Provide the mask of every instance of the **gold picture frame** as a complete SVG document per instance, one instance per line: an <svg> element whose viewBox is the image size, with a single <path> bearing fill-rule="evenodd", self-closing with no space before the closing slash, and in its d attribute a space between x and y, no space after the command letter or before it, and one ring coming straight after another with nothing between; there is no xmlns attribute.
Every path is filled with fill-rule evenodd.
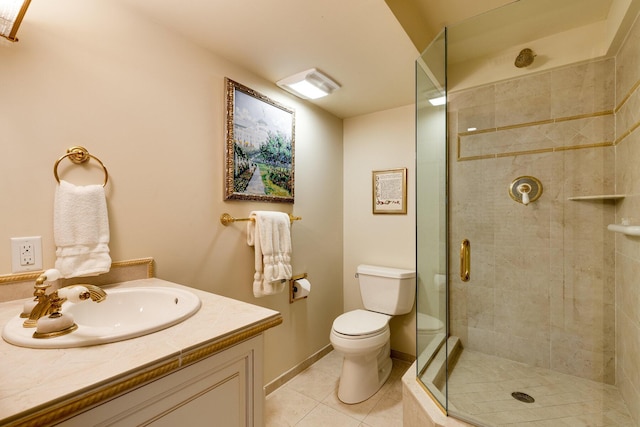
<svg viewBox="0 0 640 427"><path fill-rule="evenodd" d="M392 169L375 171L372 172L372 208L373 214L407 214L407 168Z"/></svg>
<svg viewBox="0 0 640 427"><path fill-rule="evenodd" d="M229 78L225 78L226 98L226 116L225 127L226 145L225 168L225 200L244 200L294 203L295 111Z"/></svg>

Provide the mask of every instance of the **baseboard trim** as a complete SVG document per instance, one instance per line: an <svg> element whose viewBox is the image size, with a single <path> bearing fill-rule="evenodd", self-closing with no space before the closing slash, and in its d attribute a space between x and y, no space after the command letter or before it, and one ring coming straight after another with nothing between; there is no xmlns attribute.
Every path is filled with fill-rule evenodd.
<svg viewBox="0 0 640 427"><path fill-rule="evenodd" d="M333 350L332 344L327 344L327 345L298 364L269 383L264 386L265 397L283 385L287 382L325 356Z"/></svg>
<svg viewBox="0 0 640 427"><path fill-rule="evenodd" d="M298 364L269 383L264 386L264 392L266 396L273 392L309 367L333 350L332 344L327 344L327 345ZM391 349L391 358L411 363L415 362L416 356Z"/></svg>
<svg viewBox="0 0 640 427"><path fill-rule="evenodd" d="M407 362L412 363L416 360L416 356L406 353L405 353L391 349L391 353L390 355L392 359L396 359Z"/></svg>

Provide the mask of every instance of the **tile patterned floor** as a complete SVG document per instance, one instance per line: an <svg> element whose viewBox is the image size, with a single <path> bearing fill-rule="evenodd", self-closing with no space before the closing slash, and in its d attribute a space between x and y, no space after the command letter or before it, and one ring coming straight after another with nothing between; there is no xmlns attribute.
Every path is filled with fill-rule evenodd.
<svg viewBox="0 0 640 427"><path fill-rule="evenodd" d="M449 382L449 400L459 411L470 414L485 425L531 427L598 426L596 427L614 426L636 427L616 387L551 371L464 349L452 373ZM510 396L513 391L525 392L535 398L535 403L521 403Z"/></svg>
<svg viewBox="0 0 640 427"><path fill-rule="evenodd" d="M266 427L327 427L402 427L402 388L401 377L410 366L409 363L393 359L393 368L389 379L377 393L365 402L353 405L345 405L337 399L337 390L342 361L342 357L333 350L313 365L267 396L265 412Z"/></svg>

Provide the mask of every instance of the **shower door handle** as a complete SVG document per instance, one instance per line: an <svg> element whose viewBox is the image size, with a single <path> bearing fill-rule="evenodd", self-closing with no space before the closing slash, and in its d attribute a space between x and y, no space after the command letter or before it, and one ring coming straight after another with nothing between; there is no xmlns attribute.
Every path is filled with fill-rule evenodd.
<svg viewBox="0 0 640 427"><path fill-rule="evenodd" d="M464 282L468 282L470 279L470 271L471 267L470 256L471 256L470 243L468 239L464 239L461 243L460 248L460 279Z"/></svg>

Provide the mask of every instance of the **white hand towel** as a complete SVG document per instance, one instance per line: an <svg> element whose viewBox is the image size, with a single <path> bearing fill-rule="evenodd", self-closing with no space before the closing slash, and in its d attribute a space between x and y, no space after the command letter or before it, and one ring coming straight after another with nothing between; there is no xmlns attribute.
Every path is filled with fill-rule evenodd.
<svg viewBox="0 0 640 427"><path fill-rule="evenodd" d="M108 245L109 241L109 227L105 193L102 185L77 186L61 180L55 192L54 207L54 239L57 249L55 267L65 278L96 275L109 271L111 264Z"/></svg>
<svg viewBox="0 0 640 427"><path fill-rule="evenodd" d="M253 211L249 216L255 220L248 222L247 231L247 244L255 247L255 270L253 286L254 297L261 297L282 292L286 286L286 282L292 277L291 253L290 219L286 213L269 211Z"/></svg>

